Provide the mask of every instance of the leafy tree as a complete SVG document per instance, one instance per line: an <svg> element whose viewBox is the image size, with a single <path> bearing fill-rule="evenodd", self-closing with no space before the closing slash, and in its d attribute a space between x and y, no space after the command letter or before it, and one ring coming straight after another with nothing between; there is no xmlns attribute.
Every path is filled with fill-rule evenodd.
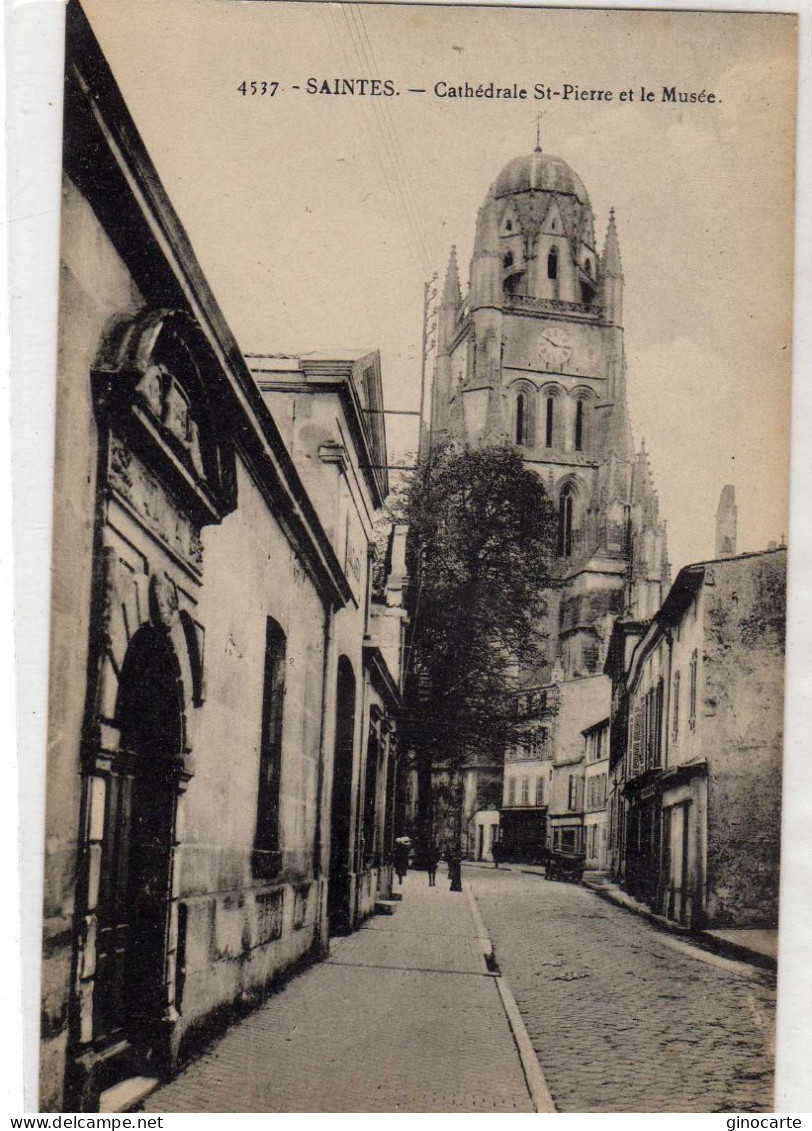
<svg viewBox="0 0 812 1131"><path fill-rule="evenodd" d="M409 527L408 545L411 628L406 665L404 737L415 758L418 774L419 825L429 829L432 773L439 768L450 772L452 782L457 771L480 762L501 762L505 747L515 736L516 723L509 706L523 670L538 668L545 661L542 627L549 592L555 583L551 570L555 541L555 511L539 476L525 468L517 448L507 444L476 448L443 444L424 460L406 488L402 514Z"/></svg>

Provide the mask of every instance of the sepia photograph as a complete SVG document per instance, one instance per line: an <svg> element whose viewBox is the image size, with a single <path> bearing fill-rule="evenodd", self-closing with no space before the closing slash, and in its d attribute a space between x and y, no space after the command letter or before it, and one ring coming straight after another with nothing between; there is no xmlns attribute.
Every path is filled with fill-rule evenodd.
<svg viewBox="0 0 812 1131"><path fill-rule="evenodd" d="M798 17L787 13L216 0L67 0L65 26L42 943L38 1111L99 1113L755 1113L779 1110L775 1089L789 524Z"/></svg>

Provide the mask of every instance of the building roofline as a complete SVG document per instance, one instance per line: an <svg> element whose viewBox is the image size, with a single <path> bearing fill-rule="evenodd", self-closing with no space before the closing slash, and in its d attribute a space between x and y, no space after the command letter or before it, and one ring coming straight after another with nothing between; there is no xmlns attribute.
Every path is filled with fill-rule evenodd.
<svg viewBox="0 0 812 1131"><path fill-rule="evenodd" d="M586 736L592 732L609 725L611 717L607 716L606 717L592 724L581 731L582 735Z"/></svg>
<svg viewBox="0 0 812 1131"><path fill-rule="evenodd" d="M388 464L385 425L380 430L381 465L376 464L373 437L367 410L361 403L355 379L355 366L368 361L373 365L380 381L380 350L374 349L364 353L342 356L338 352L321 351L296 356L257 354L245 354L250 371L264 391L337 391L342 401L351 434L359 456L359 465L369 486L376 506L381 506L389 491ZM279 361L279 365L261 366L264 361Z"/></svg>
<svg viewBox="0 0 812 1131"><path fill-rule="evenodd" d="M680 572L691 569L708 566L718 567L727 565L727 564L747 559L783 553L788 553L788 548L786 544L769 549L742 552L734 555L703 560L689 565L683 568Z"/></svg>
<svg viewBox="0 0 812 1131"><path fill-rule="evenodd" d="M396 711L400 705L400 692L379 646L367 640L362 647L363 666L369 671L373 681L384 698L388 700L391 708Z"/></svg>
<svg viewBox="0 0 812 1131"><path fill-rule="evenodd" d="M349 584L277 427L250 372L199 263L188 236L164 188L89 21L78 0L69 0L66 16L66 54L63 168L93 209L148 304L181 308L192 316L208 340L220 367L211 380L219 381L231 404L229 425L235 442L272 502L276 518L300 556L322 596L339 608L352 599Z"/></svg>

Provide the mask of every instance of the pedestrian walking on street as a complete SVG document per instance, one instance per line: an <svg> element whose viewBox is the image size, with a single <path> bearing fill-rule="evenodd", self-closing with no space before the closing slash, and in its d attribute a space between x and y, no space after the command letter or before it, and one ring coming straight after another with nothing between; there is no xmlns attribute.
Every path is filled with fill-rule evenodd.
<svg viewBox="0 0 812 1131"><path fill-rule="evenodd" d="M500 841L497 840L493 843L491 851L494 864L494 867L498 869L499 865L503 858L502 851L502 845Z"/></svg>
<svg viewBox="0 0 812 1131"><path fill-rule="evenodd" d="M429 883L429 886L436 886L436 871L438 862L440 858L440 853L435 844L431 843L428 847L426 854L426 860Z"/></svg>
<svg viewBox="0 0 812 1131"><path fill-rule="evenodd" d="M407 838L397 838L394 845L393 856L394 867L398 877L399 883L402 883L408 869L408 865L410 842Z"/></svg>
<svg viewBox="0 0 812 1131"><path fill-rule="evenodd" d="M458 851L454 850L450 853L449 865L450 891L458 892L462 892L461 869L461 857Z"/></svg>

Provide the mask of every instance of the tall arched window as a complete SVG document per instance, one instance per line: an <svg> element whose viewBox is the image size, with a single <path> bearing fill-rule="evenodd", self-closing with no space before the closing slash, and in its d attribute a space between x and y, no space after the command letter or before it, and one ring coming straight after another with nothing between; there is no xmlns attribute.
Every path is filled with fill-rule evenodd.
<svg viewBox="0 0 812 1131"><path fill-rule="evenodd" d="M549 395L546 399L545 443L546 447L552 448L554 440L555 408L555 397Z"/></svg>
<svg viewBox="0 0 812 1131"><path fill-rule="evenodd" d="M516 392L515 405L515 426L514 437L515 443L527 447L532 447L535 443L535 390L524 388Z"/></svg>
<svg viewBox="0 0 812 1131"><path fill-rule="evenodd" d="M526 397L524 393L519 393L516 400L516 427L515 442L518 444L523 444L525 440L526 402Z"/></svg>
<svg viewBox="0 0 812 1131"><path fill-rule="evenodd" d="M254 860L256 872L264 877L275 871L272 855L279 850L279 814L285 675L286 635L274 619L267 617L264 669L264 680L260 748L260 759Z"/></svg>
<svg viewBox="0 0 812 1131"><path fill-rule="evenodd" d="M583 446L584 420L584 402L580 398L576 403L574 445L576 451L581 451Z"/></svg>
<svg viewBox="0 0 812 1131"><path fill-rule="evenodd" d="M561 493L559 500L558 525L558 556L569 558L572 554L573 516L575 491L571 484L566 484Z"/></svg>
<svg viewBox="0 0 812 1131"><path fill-rule="evenodd" d="M364 859L366 864L373 864L378 854L379 847L376 841L376 823L381 752L381 746L379 734L375 725L371 725L368 738L364 810Z"/></svg>
<svg viewBox="0 0 812 1131"><path fill-rule="evenodd" d="M331 932L348 932L352 915L350 877L354 852L352 845L352 815L356 681L352 666L348 658L342 655L338 663L335 702L335 733L330 828L330 855L328 895L328 908Z"/></svg>
<svg viewBox="0 0 812 1131"><path fill-rule="evenodd" d="M557 247L553 246L548 254L547 263L547 275L549 279L554 280L558 278L558 252Z"/></svg>

